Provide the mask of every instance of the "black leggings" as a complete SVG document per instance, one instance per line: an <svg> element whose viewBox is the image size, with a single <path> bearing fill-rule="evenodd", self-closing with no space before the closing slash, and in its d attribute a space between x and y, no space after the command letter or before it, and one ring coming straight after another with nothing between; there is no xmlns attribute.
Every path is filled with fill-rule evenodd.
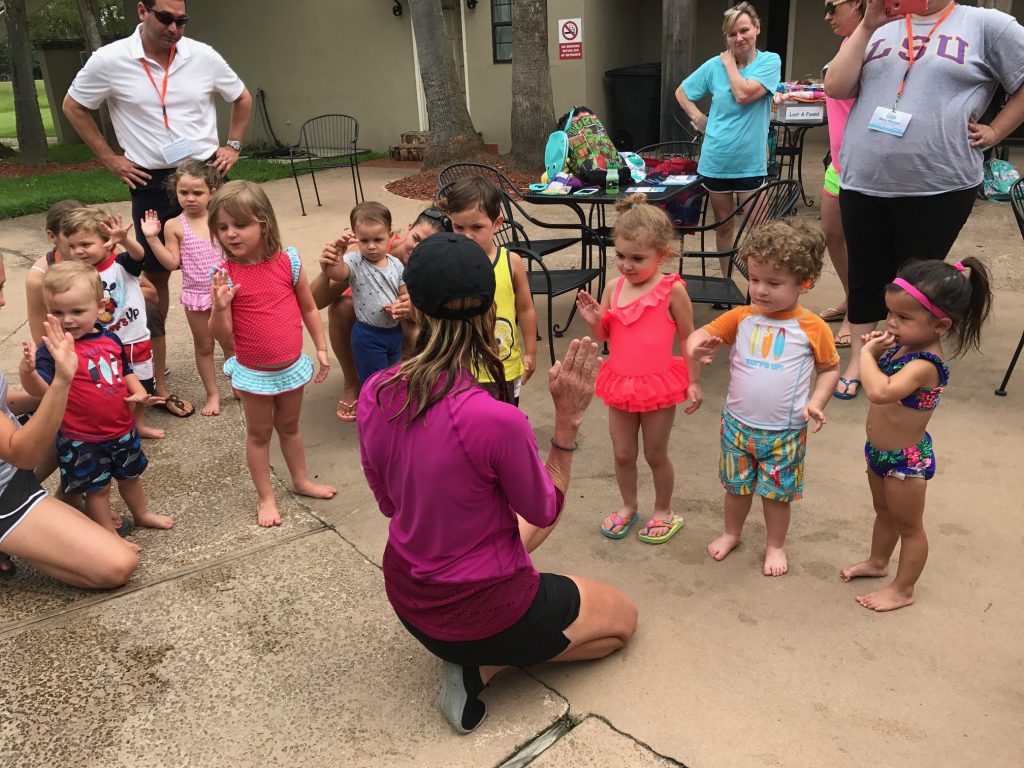
<svg viewBox="0 0 1024 768"><path fill-rule="evenodd" d="M884 298L885 287L893 280L905 261L923 259L945 259L972 210L976 195L976 187L929 196L883 198L843 189L839 197L842 221L847 244L849 285L848 318L851 323L873 323L884 319L887 314Z"/></svg>

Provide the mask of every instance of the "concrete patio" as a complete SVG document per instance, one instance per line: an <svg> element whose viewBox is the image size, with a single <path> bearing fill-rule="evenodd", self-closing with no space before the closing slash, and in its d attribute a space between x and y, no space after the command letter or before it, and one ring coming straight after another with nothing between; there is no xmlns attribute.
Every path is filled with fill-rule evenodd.
<svg viewBox="0 0 1024 768"><path fill-rule="evenodd" d="M311 472L340 491L329 503L293 497L278 483L284 526L266 531L255 526L254 495L244 464L244 428L240 407L229 399L220 417L179 419L156 411L150 421L169 430L165 441L148 441L147 495L156 511L175 515L173 531L136 531L143 564L128 587L93 594L62 586L22 564L16 577L0 585L0 766L140 767L145 766L488 766L533 764L537 766L956 766L1024 766L1024 598L1018 590L1024 474L1015 468L1024 444L1024 370L1018 371L1005 399L992 396L1024 326L1021 240L1009 207L979 202L952 255L979 255L996 273L997 305L980 353L952 362L952 382L932 423L939 460L925 518L933 549L914 607L889 614L872 614L853 601L866 585L839 581L839 567L866 554L872 519L862 454L866 398L829 404L827 427L809 439L806 499L796 506L788 544L790 574L773 580L759 572L765 527L755 510L740 548L719 564L704 549L721 528L721 489L717 480L718 416L728 376L724 353L703 377L705 404L693 417L679 414L671 443L677 471L674 506L688 521L680 535L663 548L601 538L596 527L617 502L605 407L596 399L588 414L562 521L535 559L539 568L607 580L634 598L640 607L640 630L630 647L602 662L540 667L500 674L487 691L488 721L473 735L457 737L434 707L440 664L404 631L385 598L380 562L388 531L361 474L355 428L333 418L342 380L336 365L326 383L307 387L302 424ZM322 206L302 218L291 179L266 184L286 238L314 271L321 244L344 228L353 198L347 170L323 175ZM6 307L0 314L0 365L14 383L25 330L23 284L26 270L45 249L41 215L0 222L0 246L7 268ZM191 401L202 395L184 316L175 300L168 325L171 387ZM382 186L408 169L364 167L365 196L388 204L403 229L424 204L391 196ZM522 405L542 443L550 435L553 413L540 373L524 388ZM842 292L831 270L805 301L814 310L835 304ZM821 164L807 160L807 194L820 198ZM653 500L649 472L641 465L641 499ZM821 136L808 141L807 158L820 156ZM711 308L697 307L698 324L714 316ZM800 206L800 216L816 219L819 209ZM277 478L288 478L276 453Z"/></svg>

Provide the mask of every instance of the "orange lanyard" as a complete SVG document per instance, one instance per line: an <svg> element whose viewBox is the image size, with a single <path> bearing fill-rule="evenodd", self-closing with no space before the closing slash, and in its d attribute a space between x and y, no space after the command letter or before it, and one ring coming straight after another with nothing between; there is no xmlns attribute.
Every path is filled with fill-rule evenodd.
<svg viewBox="0 0 1024 768"><path fill-rule="evenodd" d="M168 131L170 130L168 117L166 107L166 97L168 85L169 73L176 51L176 46L172 46L170 50L167 66L164 72L162 83L162 87L158 87L146 60L142 58L141 62L150 80L160 99L162 113L164 124Z"/></svg>
<svg viewBox="0 0 1024 768"><path fill-rule="evenodd" d="M912 26L911 15L908 13L905 17L907 32L908 56L908 65L898 89L895 102L893 108L894 111L905 89L906 83L911 70L916 60L916 50L915 39ZM925 37L924 44L926 46L930 43L932 36L938 28L950 15L955 7L955 3L951 3L933 26Z"/></svg>

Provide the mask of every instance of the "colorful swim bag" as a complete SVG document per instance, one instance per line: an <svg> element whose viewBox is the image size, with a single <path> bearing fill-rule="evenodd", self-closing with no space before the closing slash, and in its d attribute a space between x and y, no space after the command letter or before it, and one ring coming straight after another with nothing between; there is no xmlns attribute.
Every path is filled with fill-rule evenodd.
<svg viewBox="0 0 1024 768"><path fill-rule="evenodd" d="M592 185L605 187L609 167L617 170L619 188L624 188L632 183L630 168L620 155L602 123L595 113L585 106L575 106L558 120L556 127L559 131L564 131L568 138L568 149L566 163L570 172L588 186Z"/></svg>

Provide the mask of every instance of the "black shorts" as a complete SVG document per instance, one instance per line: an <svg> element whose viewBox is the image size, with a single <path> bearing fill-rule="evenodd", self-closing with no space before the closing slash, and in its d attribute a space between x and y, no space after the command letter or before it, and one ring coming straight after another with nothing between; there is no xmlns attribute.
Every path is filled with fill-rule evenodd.
<svg viewBox="0 0 1024 768"><path fill-rule="evenodd" d="M562 653L571 643L563 632L577 619L580 608L579 588L573 580L565 576L541 572L537 593L527 612L513 625L491 637L469 641L444 641L429 637L399 617L406 628L428 651L446 661L463 666L531 666L548 661Z"/></svg>
<svg viewBox="0 0 1024 768"><path fill-rule="evenodd" d="M42 487L31 470L19 469L15 473L0 496L0 543L11 532L38 503L47 497L47 493Z"/></svg>
<svg viewBox="0 0 1024 768"><path fill-rule="evenodd" d="M147 272L167 272L156 258L141 231L141 222L147 210L155 210L158 214L161 224L179 215L182 211L175 195L169 195L165 186L166 179L175 172L175 168L167 169L144 169L152 177L146 184L136 184L135 189L130 190L132 206L132 217L135 224L136 239L145 251L143 270ZM163 242L163 233L159 237Z"/></svg>
<svg viewBox="0 0 1024 768"><path fill-rule="evenodd" d="M754 191L764 186L766 180L766 176L758 176L754 177L730 178L722 178L702 177L701 181L705 189L709 192L718 193L741 192L749 192Z"/></svg>

